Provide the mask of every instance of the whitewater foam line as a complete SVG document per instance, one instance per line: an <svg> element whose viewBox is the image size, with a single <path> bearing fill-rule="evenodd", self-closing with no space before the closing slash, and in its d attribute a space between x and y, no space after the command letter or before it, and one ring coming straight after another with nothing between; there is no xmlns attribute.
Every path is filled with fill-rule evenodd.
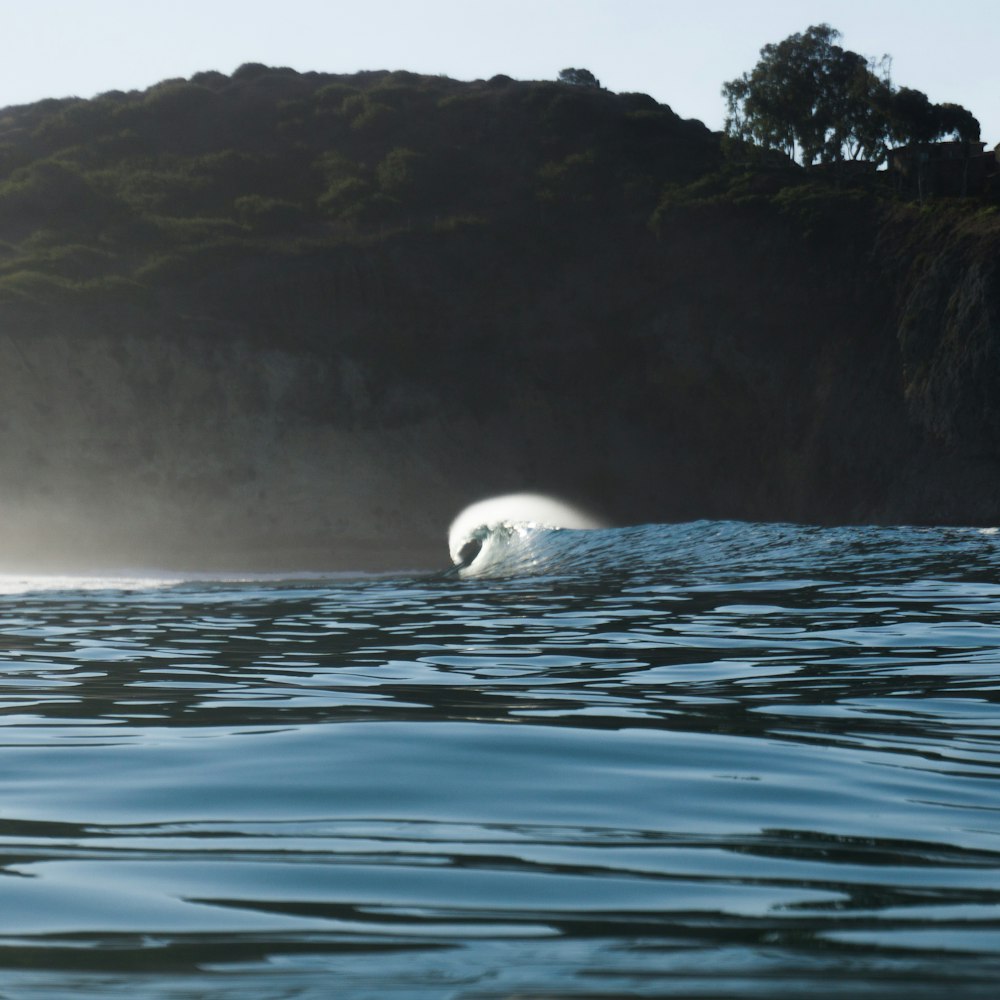
<svg viewBox="0 0 1000 1000"><path fill-rule="evenodd" d="M131 591L160 589L186 582L184 577L171 578L118 576L87 576L48 574L0 574L0 595L11 595L36 592L114 590Z"/></svg>
<svg viewBox="0 0 1000 1000"><path fill-rule="evenodd" d="M0 596L35 593L115 591L130 592L160 590L176 586L221 584L228 585L274 585L284 582L297 583L314 581L321 583L336 580L376 577L394 575L387 573L338 572L324 573L311 572L229 573L198 572L194 573L153 573L66 574L0 573Z"/></svg>

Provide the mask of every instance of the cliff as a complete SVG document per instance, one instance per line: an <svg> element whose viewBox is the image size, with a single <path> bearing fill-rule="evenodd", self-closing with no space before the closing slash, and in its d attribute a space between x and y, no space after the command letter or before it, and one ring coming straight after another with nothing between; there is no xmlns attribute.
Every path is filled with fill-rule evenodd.
<svg viewBox="0 0 1000 1000"><path fill-rule="evenodd" d="M999 221L994 207L966 202L905 205L875 179L845 190L790 167L727 168L718 137L647 98L564 84L454 81L384 73L337 77L251 67L88 101L58 101L0 111L0 506L0 548L6 565L366 569L442 565L446 524L464 504L493 493L526 489L555 493L616 524L719 516L766 520L991 524L1000 522Z"/></svg>

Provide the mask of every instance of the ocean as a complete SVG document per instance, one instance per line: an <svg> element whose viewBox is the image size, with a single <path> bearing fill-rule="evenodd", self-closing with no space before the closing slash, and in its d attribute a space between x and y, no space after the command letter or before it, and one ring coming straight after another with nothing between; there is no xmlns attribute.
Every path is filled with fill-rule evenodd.
<svg viewBox="0 0 1000 1000"><path fill-rule="evenodd" d="M1000 535L988 528L840 528L699 522L583 531L512 523L484 534L469 568L434 573L225 578L165 576L0 577L0 998L448 998L993 998L1000 974Z"/></svg>

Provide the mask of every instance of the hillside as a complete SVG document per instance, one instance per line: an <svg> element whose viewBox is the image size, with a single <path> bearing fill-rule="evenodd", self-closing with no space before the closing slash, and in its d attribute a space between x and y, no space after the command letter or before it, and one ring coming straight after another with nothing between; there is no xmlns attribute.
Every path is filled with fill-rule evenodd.
<svg viewBox="0 0 1000 1000"><path fill-rule="evenodd" d="M135 93L53 101L0 111L0 377L5 405L0 424L2 541L9 565L146 563L189 567L374 568L441 564L446 523L462 504L492 493L526 488L555 492L616 523L714 517L840 522L996 523L1000 520L999 221L994 207L965 201L904 205L877 179L853 189L791 167L726 165L719 136L646 97L551 82L457 81L406 73L306 74L249 64L230 76L209 72Z"/></svg>

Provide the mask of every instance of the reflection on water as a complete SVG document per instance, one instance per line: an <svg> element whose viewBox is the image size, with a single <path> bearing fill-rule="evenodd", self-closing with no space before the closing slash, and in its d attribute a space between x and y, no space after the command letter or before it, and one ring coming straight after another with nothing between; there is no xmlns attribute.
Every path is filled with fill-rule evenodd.
<svg viewBox="0 0 1000 1000"><path fill-rule="evenodd" d="M972 530L826 529L705 523L556 535L533 576L483 581L443 577L213 581L22 581L3 598L0 649L0 967L11 996L89 990L101 996L329 996L332 975L344 996L471 997L502 996L992 996L1000 969L1000 592L996 571L1000 537Z"/></svg>

